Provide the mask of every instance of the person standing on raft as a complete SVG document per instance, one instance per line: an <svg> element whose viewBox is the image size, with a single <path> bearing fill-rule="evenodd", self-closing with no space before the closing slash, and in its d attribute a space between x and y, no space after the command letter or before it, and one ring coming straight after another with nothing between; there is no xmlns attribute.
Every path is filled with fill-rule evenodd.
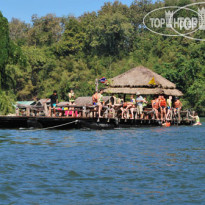
<svg viewBox="0 0 205 205"><path fill-rule="evenodd" d="M98 110L98 114L99 118L102 118L101 113L104 103L103 101L103 97L102 93L103 95L103 91L102 88L98 94L97 100Z"/></svg>
<svg viewBox="0 0 205 205"><path fill-rule="evenodd" d="M75 94L73 90L71 88L70 91L68 94L69 100L69 104L72 105L75 101Z"/></svg>
<svg viewBox="0 0 205 205"><path fill-rule="evenodd" d="M93 105L97 105L98 99L98 91L94 91L96 92L92 95L92 101Z"/></svg>
<svg viewBox="0 0 205 205"><path fill-rule="evenodd" d="M171 123L167 121L161 125L164 127L170 127L171 125Z"/></svg>
<svg viewBox="0 0 205 205"><path fill-rule="evenodd" d="M180 121L181 120L180 113L182 106L182 104L180 100L176 97L175 99L174 106L174 115L176 116L178 113L178 120Z"/></svg>
<svg viewBox="0 0 205 205"><path fill-rule="evenodd" d="M157 120L159 120L159 100L156 95L155 97L154 95L154 100L150 101L152 102L152 108L154 112L154 114Z"/></svg>
<svg viewBox="0 0 205 205"><path fill-rule="evenodd" d="M55 117L56 115L56 105L58 102L58 97L57 92L58 91L54 90L52 95L49 97L51 102L51 106L49 108L49 115L51 118L51 111L53 107L53 113Z"/></svg>
<svg viewBox="0 0 205 205"><path fill-rule="evenodd" d="M171 120L172 118L172 96L168 96L170 97L167 99L167 111L166 120Z"/></svg>
<svg viewBox="0 0 205 205"><path fill-rule="evenodd" d="M167 103L166 105L166 100L163 95L159 98L159 103L161 115L161 121L164 121L166 117L166 109Z"/></svg>
<svg viewBox="0 0 205 205"><path fill-rule="evenodd" d="M136 99L137 109L137 113L141 120L142 118L143 120L143 105L144 99L140 94L138 91L136 94L137 98Z"/></svg>

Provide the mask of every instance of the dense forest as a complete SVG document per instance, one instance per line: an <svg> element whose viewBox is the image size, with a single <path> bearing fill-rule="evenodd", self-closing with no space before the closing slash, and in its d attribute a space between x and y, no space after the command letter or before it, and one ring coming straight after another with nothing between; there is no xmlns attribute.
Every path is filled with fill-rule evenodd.
<svg viewBox="0 0 205 205"><path fill-rule="evenodd" d="M23 22L18 19L14 18L10 22L0 13L0 96L0 108L2 115L13 111L12 104L17 100L28 100L36 98L44 98L49 96L55 88L58 92L61 100L66 100L68 89L73 88L77 96L84 95L82 96L92 95L95 88L95 79L102 77L110 78L139 65L142 65L151 69L173 82L184 93L183 102L184 106L193 108L202 114L205 114L205 43L201 41L196 41L181 37L167 37L154 34L147 30L142 24L144 15L156 8L172 5L183 5L191 2L188 0L168 0L154 3L150 0L135 0L129 7L117 1L113 3L105 3L103 7L97 12L86 13L79 17L68 16L58 17L54 14L50 14L40 17L33 15L30 24Z"/></svg>

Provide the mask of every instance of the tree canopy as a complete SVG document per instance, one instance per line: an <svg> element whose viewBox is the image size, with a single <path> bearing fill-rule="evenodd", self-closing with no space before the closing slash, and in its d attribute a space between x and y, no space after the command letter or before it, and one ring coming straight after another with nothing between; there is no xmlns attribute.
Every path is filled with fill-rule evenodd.
<svg viewBox="0 0 205 205"><path fill-rule="evenodd" d="M205 63L205 42L195 41L181 37L169 37L157 35L148 31L142 24L144 15L155 8L170 5L183 5L188 3L188 0L165 1L153 3L151 0L135 0L130 7L127 6L117 1L113 3L105 3L103 7L97 12L86 13L79 17L68 16L66 17L58 17L54 14L50 14L40 17L33 15L31 25L14 18L9 22L0 14L0 72L1 90L0 95L9 96L14 100L29 100L35 97L41 98L45 98L55 89L58 91L61 99L65 101L69 88L73 88L77 96L84 95L92 95L95 88L95 79L102 77L110 78L139 65L146 66L176 84L178 88L185 94L183 100L185 107L192 107L202 114L205 114ZM4 102L0 109L5 113L10 112L10 109L4 108L9 106Z"/></svg>

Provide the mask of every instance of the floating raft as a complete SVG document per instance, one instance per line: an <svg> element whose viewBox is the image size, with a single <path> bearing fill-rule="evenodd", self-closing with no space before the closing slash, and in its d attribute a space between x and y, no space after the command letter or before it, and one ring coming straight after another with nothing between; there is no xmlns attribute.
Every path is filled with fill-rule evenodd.
<svg viewBox="0 0 205 205"><path fill-rule="evenodd" d="M86 118L52 117L44 117L12 116L0 116L0 128L7 129L19 129L23 128L30 129L28 128L41 129L98 129L105 129L126 128L145 127L156 126L161 126L161 121L157 120L150 120L130 119L108 118ZM191 125L195 122L194 121L189 119L184 119L180 121L174 120L170 121L172 125Z"/></svg>

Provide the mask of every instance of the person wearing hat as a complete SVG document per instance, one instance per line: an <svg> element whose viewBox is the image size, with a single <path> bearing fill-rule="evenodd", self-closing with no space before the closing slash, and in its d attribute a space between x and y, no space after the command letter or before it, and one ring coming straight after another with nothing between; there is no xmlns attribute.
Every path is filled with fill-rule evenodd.
<svg viewBox="0 0 205 205"><path fill-rule="evenodd" d="M139 92L136 93L137 99L136 97L137 110L137 114L140 118L141 120L143 117L143 105L144 99L140 94Z"/></svg>

